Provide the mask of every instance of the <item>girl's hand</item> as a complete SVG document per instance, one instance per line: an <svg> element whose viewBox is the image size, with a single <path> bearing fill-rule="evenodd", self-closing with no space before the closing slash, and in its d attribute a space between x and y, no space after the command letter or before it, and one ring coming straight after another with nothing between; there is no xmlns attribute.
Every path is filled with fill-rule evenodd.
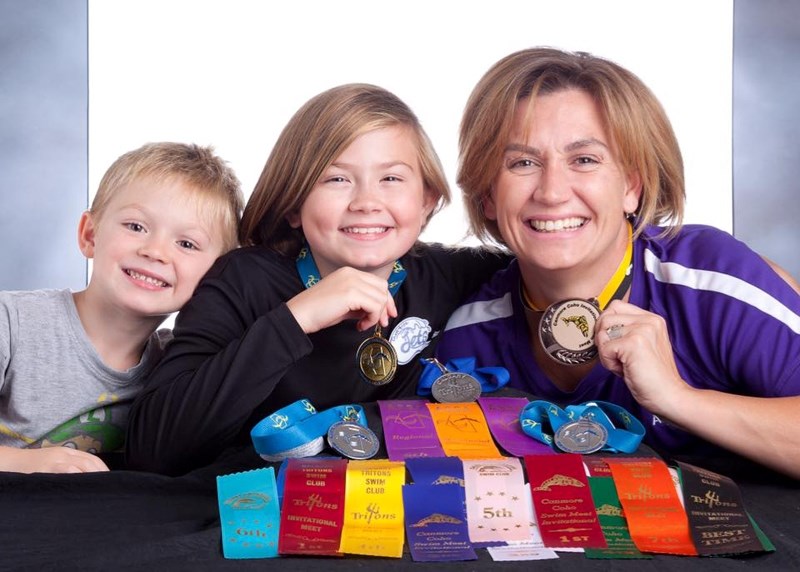
<svg viewBox="0 0 800 572"><path fill-rule="evenodd" d="M601 363L608 369L623 379L637 402L650 411L659 415L668 413L691 388L682 379L677 369L665 322L662 317L625 302L616 300L612 302L601 315L595 327L595 339Z"/></svg>
<svg viewBox="0 0 800 572"><path fill-rule="evenodd" d="M348 319L357 319L357 329L362 332L378 324L387 328L390 318L397 316L397 311L386 280L365 272L349 267L343 267L330 274L311 287L298 294L287 302L287 306L305 333L309 334L331 326Z"/></svg>

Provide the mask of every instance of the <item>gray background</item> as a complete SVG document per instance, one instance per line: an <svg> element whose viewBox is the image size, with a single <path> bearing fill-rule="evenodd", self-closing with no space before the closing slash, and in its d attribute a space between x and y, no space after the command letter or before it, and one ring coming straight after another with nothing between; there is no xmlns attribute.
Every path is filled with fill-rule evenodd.
<svg viewBox="0 0 800 572"><path fill-rule="evenodd" d="M0 289L26 289L48 287L67 287L78 290L86 285L86 264L76 245L76 223L88 200L88 145L87 0L0 0L0 225ZM736 0L734 5L733 138L734 234L759 252L781 264L794 276L800 279L800 202L797 198L800 177L800 153L794 143L800 141L800 116L796 110L800 99L800 2L793 0Z"/></svg>
<svg viewBox="0 0 800 572"><path fill-rule="evenodd" d="M0 0L0 290L54 287L80 289L85 286L87 265L77 246L77 222L88 201L88 133L87 0Z"/></svg>

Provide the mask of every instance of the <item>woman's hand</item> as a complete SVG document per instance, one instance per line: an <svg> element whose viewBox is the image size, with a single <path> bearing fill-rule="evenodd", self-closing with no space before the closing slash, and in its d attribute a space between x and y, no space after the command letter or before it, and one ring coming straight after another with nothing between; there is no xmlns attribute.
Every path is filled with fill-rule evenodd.
<svg viewBox="0 0 800 572"><path fill-rule="evenodd" d="M360 332L379 324L384 327L388 326L389 319L397 316L397 310L386 280L365 272L349 267L343 267L330 274L311 287L298 294L287 302L288 307L303 330L308 334L324 329L347 319L358 319L357 327Z"/></svg>
<svg viewBox="0 0 800 572"><path fill-rule="evenodd" d="M595 327L595 339L601 363L608 369L623 379L639 404L657 415L667 414L692 388L683 381L677 369L665 322L662 317L625 302L616 300L612 302L601 315Z"/></svg>

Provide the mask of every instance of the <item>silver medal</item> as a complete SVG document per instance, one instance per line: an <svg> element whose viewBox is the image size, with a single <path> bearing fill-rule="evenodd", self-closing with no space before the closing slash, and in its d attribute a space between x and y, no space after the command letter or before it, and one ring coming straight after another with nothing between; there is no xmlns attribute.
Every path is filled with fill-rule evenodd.
<svg viewBox="0 0 800 572"><path fill-rule="evenodd" d="M376 434L369 428L356 423L346 422L339 422L331 426L328 431L327 438L329 445L340 454L345 457L356 460L362 460L371 458L378 452L379 446L379 440Z"/></svg>
<svg viewBox="0 0 800 572"><path fill-rule="evenodd" d="M481 394L481 384L472 376L464 373L452 372L447 372L435 380L431 387L431 392L433 397L437 402L442 403L474 402Z"/></svg>
<svg viewBox="0 0 800 572"><path fill-rule="evenodd" d="M569 453L588 454L598 451L606 445L608 438L608 431L604 426L596 422L586 418L581 418L575 421L568 422L560 426L556 432L554 437L554 441L557 447L563 451Z"/></svg>

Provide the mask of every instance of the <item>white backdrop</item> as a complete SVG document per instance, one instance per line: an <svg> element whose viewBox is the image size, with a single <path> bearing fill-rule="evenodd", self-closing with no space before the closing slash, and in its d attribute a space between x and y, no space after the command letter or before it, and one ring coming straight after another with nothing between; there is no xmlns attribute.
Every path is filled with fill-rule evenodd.
<svg viewBox="0 0 800 572"><path fill-rule="evenodd" d="M616 61L638 74L664 103L683 149L687 178L687 222L701 222L732 231L732 66L733 0L563 0L514 0L445 2L406 0L402 3L358 0L308 0L296 3L249 0L89 0L89 186L92 196L107 166L122 153L149 141L169 140L212 144L237 172L248 196L281 129L300 105L322 90L347 82L372 82L393 91L414 109L437 148L453 188L454 204L434 218L422 238L429 241L461 242L467 228L455 179L458 125L465 101L480 76L498 59L518 49L542 45L590 52Z"/></svg>

